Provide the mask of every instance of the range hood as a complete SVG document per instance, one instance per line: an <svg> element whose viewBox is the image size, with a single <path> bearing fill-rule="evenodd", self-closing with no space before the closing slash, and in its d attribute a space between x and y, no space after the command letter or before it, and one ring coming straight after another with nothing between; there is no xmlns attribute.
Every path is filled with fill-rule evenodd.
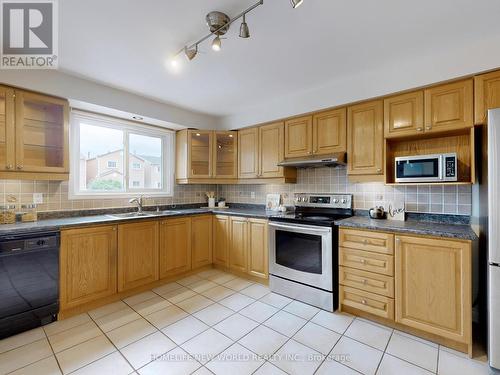
<svg viewBox="0 0 500 375"><path fill-rule="evenodd" d="M316 167L334 167L346 164L346 152L342 153L338 153L327 155L314 155L306 157L292 158L287 159L279 163L278 166L287 167L307 168Z"/></svg>

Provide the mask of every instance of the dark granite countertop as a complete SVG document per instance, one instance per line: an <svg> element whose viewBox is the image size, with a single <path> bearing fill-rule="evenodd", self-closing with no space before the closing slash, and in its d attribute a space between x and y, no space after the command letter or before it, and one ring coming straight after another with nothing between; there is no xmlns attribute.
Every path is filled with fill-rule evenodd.
<svg viewBox="0 0 500 375"><path fill-rule="evenodd" d="M470 240L476 240L477 236L470 225L464 224L455 224L435 222L411 220L403 221L383 220L378 220L363 216L355 216L334 222L341 227L367 229L372 230L387 231L399 233L423 235Z"/></svg>
<svg viewBox="0 0 500 375"><path fill-rule="evenodd" d="M146 211L147 216L135 217L116 217L113 213L107 214L80 216L75 216L45 219L35 222L0 225L0 235L4 235L20 233L51 231L87 225L112 224L141 220L151 220L157 218L167 218L205 214L209 213L232 216L239 216L265 219L274 216L280 215L280 213L267 211L261 206L256 207L237 207L233 208L229 207L224 209L214 208L173 208L157 214L153 211Z"/></svg>

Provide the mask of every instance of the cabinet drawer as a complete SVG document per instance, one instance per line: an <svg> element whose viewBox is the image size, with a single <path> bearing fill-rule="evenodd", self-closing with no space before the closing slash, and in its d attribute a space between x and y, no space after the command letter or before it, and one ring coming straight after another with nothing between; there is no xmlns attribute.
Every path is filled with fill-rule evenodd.
<svg viewBox="0 0 500 375"><path fill-rule="evenodd" d="M388 297L394 298L394 280L392 277L373 273L341 266L339 269L339 283L343 285L356 288Z"/></svg>
<svg viewBox="0 0 500 375"><path fill-rule="evenodd" d="M387 319L394 320L394 299L378 295L346 286L340 286L340 303L345 306L349 306Z"/></svg>
<svg viewBox="0 0 500 375"><path fill-rule="evenodd" d="M343 247L362 250L366 250L374 252L393 255L394 251L394 234L348 229L341 229L339 235L339 245Z"/></svg>
<svg viewBox="0 0 500 375"><path fill-rule="evenodd" d="M339 264L343 266L349 267L366 271L373 272L389 276L394 276L394 261L393 256L389 255L373 253L367 251L350 249L339 247Z"/></svg>

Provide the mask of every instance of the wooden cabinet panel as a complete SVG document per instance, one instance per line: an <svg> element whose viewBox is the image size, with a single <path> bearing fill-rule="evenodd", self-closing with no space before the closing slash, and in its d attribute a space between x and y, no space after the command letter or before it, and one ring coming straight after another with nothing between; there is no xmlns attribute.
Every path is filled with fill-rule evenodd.
<svg viewBox="0 0 500 375"><path fill-rule="evenodd" d="M214 264L220 265L225 267L229 267L229 254L230 232L229 216L216 215L213 219L213 260Z"/></svg>
<svg viewBox="0 0 500 375"><path fill-rule="evenodd" d="M259 127L259 144L260 166L259 177L268 178L283 177L284 175L283 167L279 167L278 165L284 158L284 123L282 122L271 124Z"/></svg>
<svg viewBox="0 0 500 375"><path fill-rule="evenodd" d="M230 217L230 236L229 259L229 266L231 270L246 273L248 269L248 221L246 218L234 217Z"/></svg>
<svg viewBox="0 0 500 375"><path fill-rule="evenodd" d="M212 215L206 215L204 216L194 216L191 220L191 231L192 235L191 250L191 259L192 269L198 268L212 263Z"/></svg>
<svg viewBox="0 0 500 375"><path fill-rule="evenodd" d="M394 235L389 233L376 232L364 230L347 229L341 228L339 232L339 246L356 249L388 254L392 255L394 251Z"/></svg>
<svg viewBox="0 0 500 375"><path fill-rule="evenodd" d="M214 134L213 166L214 164L213 175L214 178L237 178L238 176L237 170L238 162L237 144L238 140L236 131L229 131L225 132L217 131Z"/></svg>
<svg viewBox="0 0 500 375"><path fill-rule="evenodd" d="M127 224L120 224L118 227L118 290L119 292L135 288L152 282L158 280L159 276L158 271L158 222L154 221L146 221Z"/></svg>
<svg viewBox="0 0 500 375"><path fill-rule="evenodd" d="M213 160L212 156L213 142L213 135L212 131L190 130L188 132L188 178L210 178L213 174Z"/></svg>
<svg viewBox="0 0 500 375"><path fill-rule="evenodd" d="M388 98L384 100L384 134L385 138L404 136L409 136L419 134L424 131L424 95L423 91L417 91Z"/></svg>
<svg viewBox="0 0 500 375"><path fill-rule="evenodd" d="M430 88L425 90L425 132L437 132L472 127L473 125L473 83L472 79L465 80Z"/></svg>
<svg viewBox="0 0 500 375"><path fill-rule="evenodd" d="M382 296L357 289L341 285L339 288L340 299L340 303L345 306L349 306L390 320L394 320L394 299Z"/></svg>
<svg viewBox="0 0 500 375"><path fill-rule="evenodd" d="M69 137L68 133L69 111L68 101L20 90L16 90L16 121L16 161L15 170L25 172L44 172L65 173L69 172Z"/></svg>
<svg viewBox="0 0 500 375"><path fill-rule="evenodd" d="M355 175L383 175L383 162L384 158L383 135L383 101L377 100L348 107L348 139L347 143L348 161L348 174Z"/></svg>
<svg viewBox="0 0 500 375"><path fill-rule="evenodd" d="M471 252L470 243L447 240L405 236L396 236L396 274L395 278L396 292L396 322L460 342L470 343L471 327Z"/></svg>
<svg viewBox="0 0 500 375"><path fill-rule="evenodd" d="M14 101L14 90L0 85L0 170L9 171L13 170L15 167L15 112Z"/></svg>
<svg viewBox="0 0 500 375"><path fill-rule="evenodd" d="M339 250L339 264L343 266L354 268L370 272L380 273L389 276L394 276L394 261L393 256L382 254L374 253L362 250L357 250L340 247Z"/></svg>
<svg viewBox="0 0 500 375"><path fill-rule="evenodd" d="M359 289L392 298L394 298L394 278L392 277L373 273L346 267L339 266L339 283L343 285Z"/></svg>
<svg viewBox="0 0 500 375"><path fill-rule="evenodd" d="M169 219L160 222L160 237L159 264L159 276L161 279L191 270L191 218L185 217L183 218Z"/></svg>
<svg viewBox="0 0 500 375"><path fill-rule="evenodd" d="M117 235L116 226L105 226L101 227L65 230L61 234L60 275L60 296L61 310L69 309L113 294L117 292Z"/></svg>
<svg viewBox="0 0 500 375"><path fill-rule="evenodd" d="M497 71L485 74L474 77L475 113L475 124L487 124L487 112L489 109L500 108L500 71Z"/></svg>
<svg viewBox="0 0 500 375"><path fill-rule="evenodd" d="M238 154L239 178L257 178L259 173L258 156L259 151L258 138L258 128L251 128L238 131L238 138L239 142L238 149Z"/></svg>
<svg viewBox="0 0 500 375"><path fill-rule="evenodd" d="M313 140L312 153L320 155L346 151L346 134L347 130L346 117L346 108L343 108L317 114L313 116Z"/></svg>
<svg viewBox="0 0 500 375"><path fill-rule="evenodd" d="M305 116L288 120L285 123L285 158L301 157L311 155L312 153L312 116Z"/></svg>
<svg viewBox="0 0 500 375"><path fill-rule="evenodd" d="M255 219L248 219L248 271L251 275L265 279L268 279L268 231L267 220Z"/></svg>

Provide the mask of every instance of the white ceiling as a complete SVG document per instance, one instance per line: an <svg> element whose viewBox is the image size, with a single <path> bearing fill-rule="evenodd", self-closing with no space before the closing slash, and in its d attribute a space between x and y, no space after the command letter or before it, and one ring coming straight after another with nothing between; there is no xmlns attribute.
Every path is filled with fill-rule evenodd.
<svg viewBox="0 0 500 375"><path fill-rule="evenodd" d="M239 22L233 25L220 53L212 52L207 41L200 48L204 53L191 62L185 62L180 72L174 74L165 68L165 63L171 53L206 33L205 13L217 9L233 16L257 0L84 0L65 0L60 2L61 20L60 68L65 72L195 111L217 116L228 127L248 124L343 103L352 100L382 94L391 89L402 89L466 73L473 69L488 69L500 66L500 2L496 0L335 0L305 0L300 8L292 10L288 0L267 0L247 17L252 38L245 40L238 38Z"/></svg>

